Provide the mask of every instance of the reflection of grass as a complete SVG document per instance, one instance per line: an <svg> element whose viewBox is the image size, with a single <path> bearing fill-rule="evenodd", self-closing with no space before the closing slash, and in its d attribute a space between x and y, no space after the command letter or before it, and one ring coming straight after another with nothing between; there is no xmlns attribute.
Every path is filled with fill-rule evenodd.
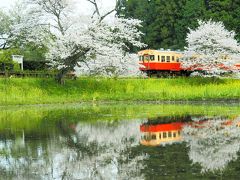
<svg viewBox="0 0 240 180"><path fill-rule="evenodd" d="M116 123L120 120L141 119L152 118L162 116L174 116L197 115L220 115L224 116L235 117L240 115L240 107L237 105L232 105L220 106L212 104L213 105L172 104L129 104L91 105L83 105L72 104L74 105L56 106L31 106L6 108L0 110L0 134L11 131L12 134L20 134L23 129L27 135L37 134L42 136L51 133L57 132L59 128L80 122L87 123L94 123L101 120L103 121L107 121L112 124Z"/></svg>
<svg viewBox="0 0 240 180"><path fill-rule="evenodd" d="M240 99L240 80L201 78L187 78L165 79L108 79L102 78L98 79L94 78L81 78L75 81L68 80L64 86L57 85L53 79L37 79L33 78L17 79L0 79L0 104L34 104L57 103L77 102L84 101L105 101L109 100L113 101L136 100L154 101L159 100L193 100L232 99Z"/></svg>

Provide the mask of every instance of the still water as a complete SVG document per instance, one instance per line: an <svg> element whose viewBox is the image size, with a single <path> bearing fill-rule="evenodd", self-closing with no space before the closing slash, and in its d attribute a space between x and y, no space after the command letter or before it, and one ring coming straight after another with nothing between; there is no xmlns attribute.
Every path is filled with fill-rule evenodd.
<svg viewBox="0 0 240 180"><path fill-rule="evenodd" d="M237 179L240 175L240 109L239 104L228 104L220 103L218 104L101 104L78 104L59 106L30 106L1 108L0 113L0 173L1 179L126 179Z"/></svg>

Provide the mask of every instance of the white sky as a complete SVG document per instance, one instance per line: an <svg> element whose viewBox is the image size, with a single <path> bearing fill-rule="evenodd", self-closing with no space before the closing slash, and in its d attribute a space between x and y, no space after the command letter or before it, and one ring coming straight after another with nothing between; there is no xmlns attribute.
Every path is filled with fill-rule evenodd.
<svg viewBox="0 0 240 180"><path fill-rule="evenodd" d="M85 14L88 14L86 13L92 12L92 8L93 8L92 4L88 2L85 0L72 0L78 4L79 11ZM115 0L98 0L99 2L99 7L102 11L103 12L108 11L106 10L110 10L114 7L115 3ZM15 2L20 1L18 0L0 0L0 9L2 9L6 10L10 8L12 6L13 6Z"/></svg>
<svg viewBox="0 0 240 180"><path fill-rule="evenodd" d="M7 9L11 7L17 0L0 0L0 7L1 9L4 8L2 9Z"/></svg>

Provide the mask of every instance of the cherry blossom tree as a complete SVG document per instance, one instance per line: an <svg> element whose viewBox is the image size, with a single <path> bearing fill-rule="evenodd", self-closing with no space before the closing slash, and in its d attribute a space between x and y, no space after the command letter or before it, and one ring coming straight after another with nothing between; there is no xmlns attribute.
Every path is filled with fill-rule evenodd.
<svg viewBox="0 0 240 180"><path fill-rule="evenodd" d="M9 11L5 11L1 10L0 13L0 48L4 50L7 49L19 46L20 43L22 47L25 43L27 38L26 39L25 33L23 28L16 28L20 26L17 25L20 24L27 18L27 15L24 10L23 4L19 2L17 2Z"/></svg>
<svg viewBox="0 0 240 180"><path fill-rule="evenodd" d="M121 25L120 31L113 31L118 34L112 34L118 39L122 39L118 37L130 37L127 39L123 39L124 44L119 44L119 41L113 41L116 43L115 46L111 46L110 51L103 54L99 52L93 60L93 58L86 63L81 63L80 68L76 68L77 74L81 75L90 75L113 76L136 76L141 75L141 71L139 71L140 64L139 66L138 58L136 54L131 54L127 52L128 48L127 44L129 45L131 44L137 47L142 47L145 45L137 41L133 42L131 37L135 37L138 41L141 35L141 33L135 27L139 27L141 22L135 19L128 19L128 20L121 18L115 18L112 22L115 27L111 29L118 29ZM86 0L95 6L95 10L92 16L97 18L101 22L105 18L112 13L114 13L121 3L121 0L116 0L115 7L112 9L104 13L98 8L99 0Z"/></svg>
<svg viewBox="0 0 240 180"><path fill-rule="evenodd" d="M5 12L1 11L0 12L0 22L1 22L0 26L1 24L0 29L0 48L3 49L7 48L7 44L8 32L10 31L9 28L11 23L10 18Z"/></svg>
<svg viewBox="0 0 240 180"><path fill-rule="evenodd" d="M79 62L80 66L75 68L77 75L87 75L93 76L98 75L96 76L112 77L116 77L120 76L124 77L131 76L136 76L141 75L141 71L139 71L139 65L138 58L136 54L131 54L127 52L125 52L121 49L116 47L111 47L104 53L106 54L97 54L95 58L93 58L86 62L81 62L80 64ZM112 51L114 51L114 55L113 53Z"/></svg>
<svg viewBox="0 0 240 180"><path fill-rule="evenodd" d="M211 74L218 75L223 72L232 71L236 70L235 64L239 63L240 59L239 55L240 51L240 47L238 42L234 39L235 35L235 32L226 30L222 22L214 22L211 20L205 22L203 21L199 21L199 27L195 29L191 29L187 36L186 40L188 45L186 48L185 55L183 62L183 66L192 70L202 70Z"/></svg>
<svg viewBox="0 0 240 180"><path fill-rule="evenodd" d="M64 83L64 78L66 74L75 70L86 72L87 71L91 72L96 71L96 74L110 74L114 75L129 72L137 72L138 68L138 65L135 58L129 58L131 55L127 52L129 44L130 45L138 47L142 47L144 44L139 41L142 34L137 27L140 26L141 21L133 19L126 19L118 17L115 17L110 21L105 20L106 17L115 11L116 7L106 13L101 13L96 0L86 0L94 5L94 12L90 15L79 15L75 6L74 1L68 0L26 0L28 5L26 5L29 16L22 23L18 23L15 27L15 33L17 34L24 31L27 31L29 36L28 40L36 42L40 44L45 44L48 48L47 58L51 61L51 64L59 70L59 72L56 78L59 83ZM125 71L128 66L128 61L135 66L134 68L130 68L130 71ZM116 1L116 6L120 2Z"/></svg>

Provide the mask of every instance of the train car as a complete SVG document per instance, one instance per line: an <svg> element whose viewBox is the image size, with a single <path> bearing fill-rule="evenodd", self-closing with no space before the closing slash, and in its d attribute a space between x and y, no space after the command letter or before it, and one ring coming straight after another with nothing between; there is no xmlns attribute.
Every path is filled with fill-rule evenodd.
<svg viewBox="0 0 240 180"><path fill-rule="evenodd" d="M159 123L148 121L150 122L141 125L140 127L141 137L140 144L144 145L145 146L157 146L169 144L184 141L184 139L182 136L182 131L185 125L186 126L190 126L194 128L200 129L203 128L207 128L212 125L210 124L213 120L210 118L205 118L198 117L200 118L195 118L195 121L187 121L183 122L181 121L177 122ZM222 122L220 127L217 128L221 129L227 126L231 126L235 123L236 127L240 127L240 122L238 118L239 117L234 117L230 119L227 119L223 122ZM194 133L190 135L194 136ZM188 120L190 119L186 119L184 120ZM227 132L226 130L226 134L227 136ZM178 119L181 120L183 119Z"/></svg>
<svg viewBox="0 0 240 180"><path fill-rule="evenodd" d="M183 52L179 51L173 51L169 49L165 50L164 49L156 50L151 49L147 49L138 52L139 60L139 64L141 64L142 65L140 69L142 71L146 73L147 73L147 75L151 77L152 76L162 77L180 75L185 76L189 76L192 72L197 71L204 71L200 68L196 69L193 65L192 67L184 68L181 65L181 59L183 56ZM235 65L233 69L237 70L236 69L240 71L240 63ZM230 70L229 67L225 67L225 66L221 64L219 65L222 69L226 70Z"/></svg>
<svg viewBox="0 0 240 180"><path fill-rule="evenodd" d="M151 125L145 125L145 124L140 126L140 130L142 135L141 138L140 142L142 145L149 146L157 146L163 144L175 142L178 142L182 140L181 133L181 131L185 123L181 122L174 122L172 123L163 124Z"/></svg>
<svg viewBox="0 0 240 180"><path fill-rule="evenodd" d="M183 55L184 54L180 51L171 51L170 49L166 50L162 49L161 50L157 50L147 49L148 50L143 50L138 52L139 59L139 63L143 66L139 69L144 72L145 72L150 76L155 75L159 77L163 76L172 75L182 74L186 74L189 72L188 71L182 68L181 65L180 59Z"/></svg>

